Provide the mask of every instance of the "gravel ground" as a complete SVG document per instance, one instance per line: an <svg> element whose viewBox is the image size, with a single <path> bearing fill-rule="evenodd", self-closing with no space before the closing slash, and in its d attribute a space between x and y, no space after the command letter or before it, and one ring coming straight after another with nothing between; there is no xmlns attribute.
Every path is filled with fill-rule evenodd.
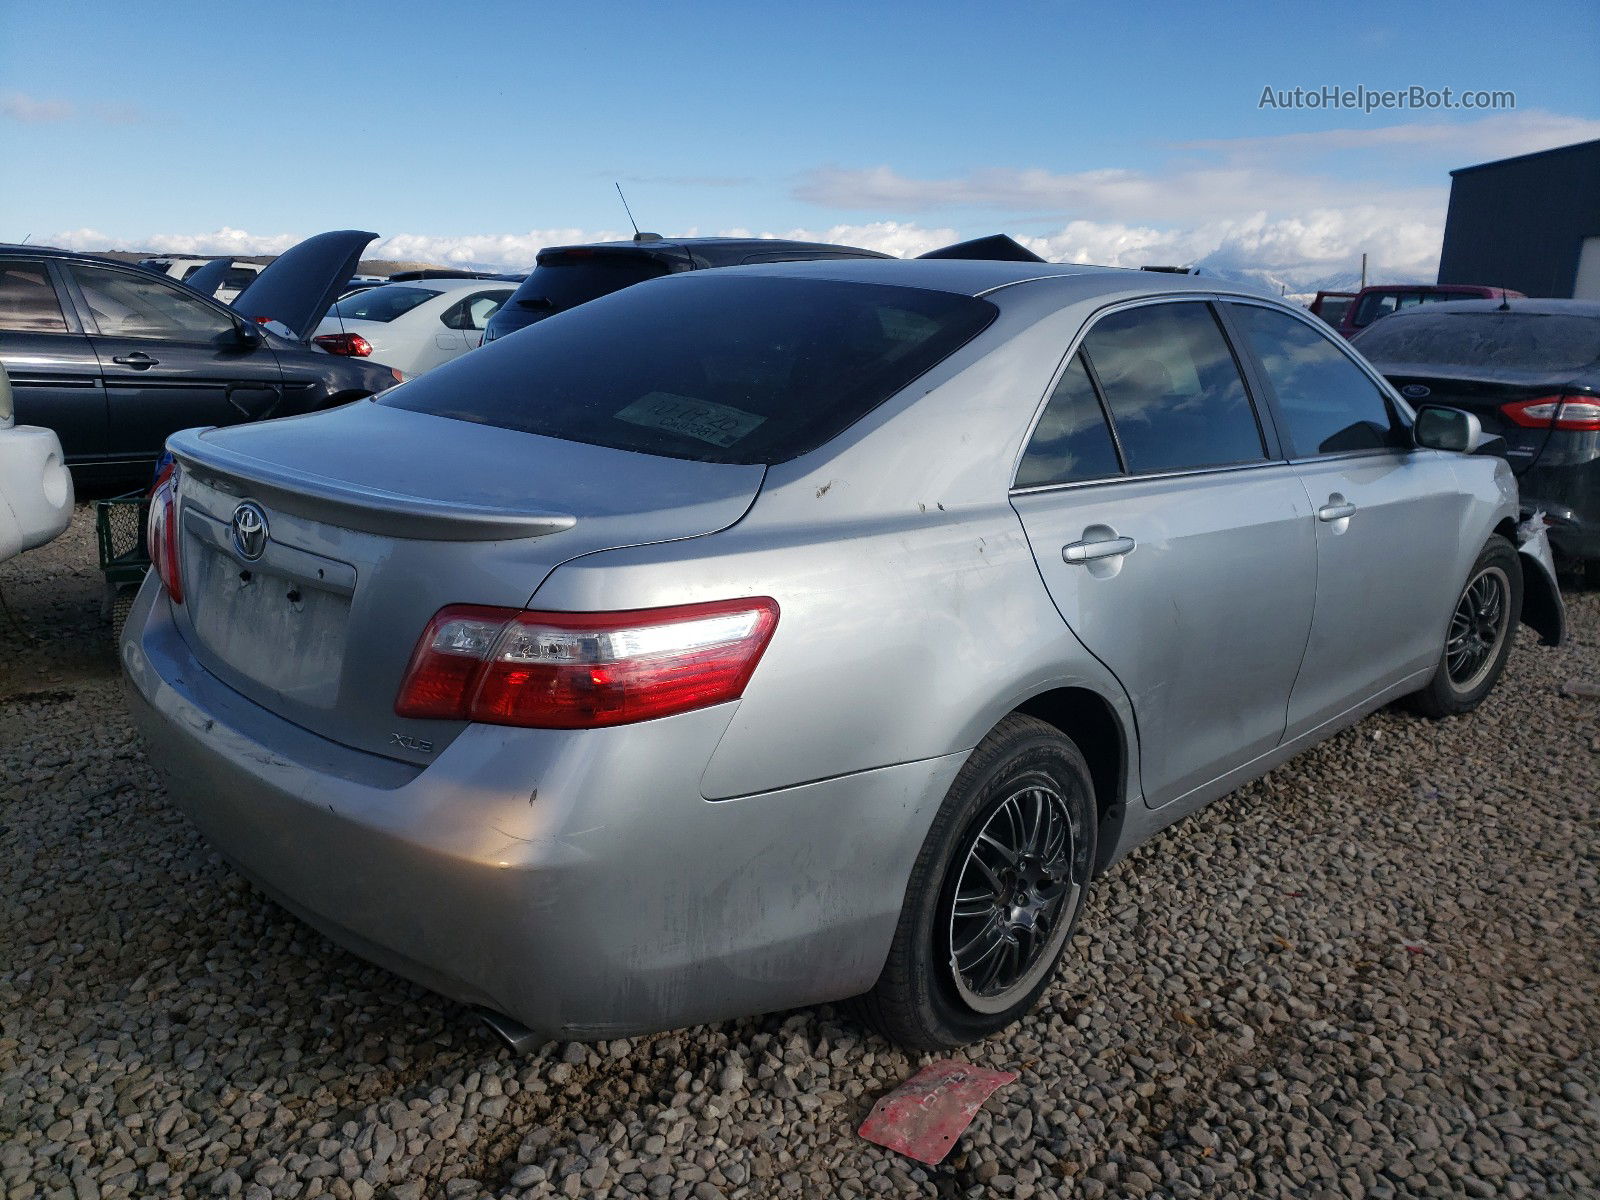
<svg viewBox="0 0 1600 1200"><path fill-rule="evenodd" d="M1131 857L1098 884L1060 980L1035 1016L967 1056L1022 1075L990 1100L946 1163L931 1170L864 1142L853 1131L874 1100L920 1065L827 1007L594 1046L556 1045L513 1059L452 1004L363 963L299 924L225 868L163 797L124 715L108 633L98 620L91 524L83 511L66 539L0 568L0 584L35 643L0 621L0 1189L6 1200L174 1195L267 1197L744 1196L1591 1196L1600 1194L1600 971L1595 942L1600 699L1562 694L1566 680L1600 681L1600 595L1569 593L1570 644L1552 653L1524 634L1506 680L1476 716L1435 724L1384 712L1181 825Z"/></svg>

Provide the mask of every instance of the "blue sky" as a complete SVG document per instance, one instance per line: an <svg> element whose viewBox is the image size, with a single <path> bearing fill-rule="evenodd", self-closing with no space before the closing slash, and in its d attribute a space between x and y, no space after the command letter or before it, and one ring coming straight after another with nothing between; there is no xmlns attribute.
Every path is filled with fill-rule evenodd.
<svg viewBox="0 0 1600 1200"><path fill-rule="evenodd" d="M524 266L540 244L626 229L610 182L620 178L642 225L666 233L809 233L907 252L1001 228L1054 256L1118 262L1200 260L1273 272L1295 284L1352 268L1365 247L1379 273L1426 275L1436 254L1451 166L1600 136L1600 10L1586 3L1325 5L1157 3L1131 9L1049 3L862 5L439 3L274 4L68 3L0 7L0 145L11 184L0 192L0 238L204 251L269 250L319 229L360 225L383 233L392 254ZM1262 88L1400 88L1511 89L1512 111L1260 109Z"/></svg>

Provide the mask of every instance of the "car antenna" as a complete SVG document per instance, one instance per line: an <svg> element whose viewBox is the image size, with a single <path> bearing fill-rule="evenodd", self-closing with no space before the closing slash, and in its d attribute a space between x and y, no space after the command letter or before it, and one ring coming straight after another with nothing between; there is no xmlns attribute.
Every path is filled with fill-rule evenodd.
<svg viewBox="0 0 1600 1200"><path fill-rule="evenodd" d="M657 241L662 239L660 234L640 231L618 181L614 181L614 186L617 191L634 232L633 240L636 242Z"/></svg>
<svg viewBox="0 0 1600 1200"><path fill-rule="evenodd" d="M1509 296L1502 288L1501 303L1498 307L1498 311L1508 312L1512 310L1509 301Z"/></svg>

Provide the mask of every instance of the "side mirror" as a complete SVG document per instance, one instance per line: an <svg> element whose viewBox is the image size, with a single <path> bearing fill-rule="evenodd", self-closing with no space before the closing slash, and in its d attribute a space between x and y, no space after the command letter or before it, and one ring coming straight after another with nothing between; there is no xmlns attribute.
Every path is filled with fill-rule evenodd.
<svg viewBox="0 0 1600 1200"><path fill-rule="evenodd" d="M1419 448L1465 453L1473 452L1483 439L1481 424L1477 416L1459 409L1435 405L1426 405L1417 409L1413 430L1413 440Z"/></svg>
<svg viewBox="0 0 1600 1200"><path fill-rule="evenodd" d="M262 334L254 322L242 319L235 321L234 336L236 344L243 349L253 349L261 344L263 340Z"/></svg>

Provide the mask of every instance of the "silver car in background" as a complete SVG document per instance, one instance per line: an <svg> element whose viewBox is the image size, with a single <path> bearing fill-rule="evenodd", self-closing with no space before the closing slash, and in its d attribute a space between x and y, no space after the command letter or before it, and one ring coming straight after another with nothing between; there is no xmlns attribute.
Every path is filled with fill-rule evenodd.
<svg viewBox="0 0 1600 1200"><path fill-rule="evenodd" d="M133 708L174 798L221 851L288 908L358 953L489 1014L508 1038L600 1039L851 997L877 1029L908 1047L947 1047L980 1038L1018 1018L1046 989L1093 877L1161 828L1400 696L1433 717L1470 711L1498 680L1519 618L1559 641L1563 615L1542 533L1519 534L1513 476L1468 414L1409 407L1340 339L1298 308L1208 279L1094 268L958 260L827 262L733 268L653 280L559 315L376 398L324 414L173 437L179 472L153 503L151 573L121 644Z"/></svg>

